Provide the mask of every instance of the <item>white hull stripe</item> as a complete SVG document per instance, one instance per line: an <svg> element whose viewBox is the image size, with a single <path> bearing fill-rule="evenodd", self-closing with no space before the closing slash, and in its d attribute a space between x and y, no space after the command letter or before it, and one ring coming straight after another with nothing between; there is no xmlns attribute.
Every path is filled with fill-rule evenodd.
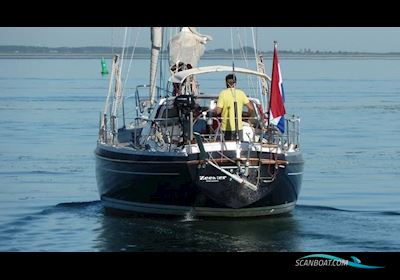
<svg viewBox="0 0 400 280"><path fill-rule="evenodd" d="M101 169L112 172L119 173L127 174L142 175L147 175L164 176L178 176L181 174L179 173L163 173L145 172L136 172L126 171L111 169L106 168L102 167L100 167Z"/></svg>
<svg viewBox="0 0 400 280"><path fill-rule="evenodd" d="M295 173L288 173L289 176L300 175L304 173L302 172L299 172Z"/></svg>
<svg viewBox="0 0 400 280"><path fill-rule="evenodd" d="M187 161L140 161L128 160L120 159L116 159L104 157L97 154L96 153L96 157L101 158L99 159L106 160L116 162L134 163L138 163L142 164L146 163L153 164L167 163L168 164L185 163L187 163Z"/></svg>

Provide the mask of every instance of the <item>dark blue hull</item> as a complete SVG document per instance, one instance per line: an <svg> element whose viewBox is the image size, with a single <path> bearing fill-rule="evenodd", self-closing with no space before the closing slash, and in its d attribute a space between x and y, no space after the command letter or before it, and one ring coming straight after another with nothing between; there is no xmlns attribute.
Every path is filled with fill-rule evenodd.
<svg viewBox="0 0 400 280"><path fill-rule="evenodd" d="M293 209L300 193L304 162L300 152L287 154L288 156L280 155L279 160L290 162L286 166L266 165L259 174L248 175L253 181L258 180L260 187L256 192L233 182L218 170L212 170L210 166L202 164L198 158L198 154L192 154L188 156L178 156L172 153L131 152L127 152L120 149L102 145L98 145L96 152L96 175L99 193L106 207L122 210L159 214L183 215L189 212L195 215L204 216L257 216L284 213ZM274 178L269 182L270 175L275 171ZM265 154L265 160L272 156Z"/></svg>

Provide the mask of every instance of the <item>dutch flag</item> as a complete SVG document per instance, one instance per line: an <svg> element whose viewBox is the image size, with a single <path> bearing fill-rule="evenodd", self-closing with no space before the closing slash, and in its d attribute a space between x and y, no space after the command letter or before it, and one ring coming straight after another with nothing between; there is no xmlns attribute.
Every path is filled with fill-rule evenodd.
<svg viewBox="0 0 400 280"><path fill-rule="evenodd" d="M286 112L284 104L284 93L280 68L278 60L277 48L277 44L278 43L274 42L274 49L273 62L271 82L270 106L269 119L269 123L277 126L280 131L284 134L285 128L285 121L284 116Z"/></svg>

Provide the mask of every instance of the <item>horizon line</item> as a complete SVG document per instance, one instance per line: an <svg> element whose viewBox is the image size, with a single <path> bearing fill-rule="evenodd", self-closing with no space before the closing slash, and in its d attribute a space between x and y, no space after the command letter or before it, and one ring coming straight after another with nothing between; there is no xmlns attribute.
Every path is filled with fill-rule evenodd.
<svg viewBox="0 0 400 280"><path fill-rule="evenodd" d="M400 51L379 52L373 51L351 51L339 50L335 51L329 50L319 50L317 49L313 50L310 48L304 48L299 50L285 49L280 49L279 52L297 53L304 54L319 54L317 53L338 54L400 54ZM107 46L78 46L72 47L68 46L54 47L45 46L29 45L0 45L0 48L6 47L11 48L21 48L19 47L28 48L36 48L59 49L73 49L92 48L115 49L121 49L124 47L117 46L113 47ZM205 52L210 52L214 51L227 52L232 51L232 48L217 48L213 49L206 49ZM264 53L271 53L274 51L269 49L268 51L262 50L258 50L259 52ZM150 51L152 48L146 47L137 46L136 49L138 48L145 49ZM249 50L254 50L254 48L250 46L246 46L242 48ZM133 48L133 46L129 46L125 48L128 49ZM240 50L240 48L235 48L234 50Z"/></svg>

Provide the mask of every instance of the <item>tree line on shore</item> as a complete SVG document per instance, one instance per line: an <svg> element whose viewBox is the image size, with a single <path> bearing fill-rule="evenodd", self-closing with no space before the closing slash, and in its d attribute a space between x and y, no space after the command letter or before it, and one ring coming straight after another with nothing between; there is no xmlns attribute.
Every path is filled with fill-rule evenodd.
<svg viewBox="0 0 400 280"><path fill-rule="evenodd" d="M88 55L105 54L122 53L122 47L116 47L93 46L81 47L55 47L33 46L5 45L0 46L0 54L11 54L15 55L32 54L53 55L62 54L77 54ZM279 54L296 55L400 55L400 52L375 53L371 52L360 52L338 51L327 51L313 50L309 49L301 49L296 51L290 50L279 50ZM232 49L227 49L220 48L212 50L206 50L204 55L217 56L227 56L232 54ZM241 55L246 54L246 56L254 55L254 49L251 47L245 47L242 49L234 49L233 52L236 55ZM144 47L136 47L135 52L136 55L150 55L151 49ZM133 47L129 47L125 49L125 53L129 54L133 51ZM272 55L272 51L261 51L266 56ZM167 50L162 51L167 53Z"/></svg>

